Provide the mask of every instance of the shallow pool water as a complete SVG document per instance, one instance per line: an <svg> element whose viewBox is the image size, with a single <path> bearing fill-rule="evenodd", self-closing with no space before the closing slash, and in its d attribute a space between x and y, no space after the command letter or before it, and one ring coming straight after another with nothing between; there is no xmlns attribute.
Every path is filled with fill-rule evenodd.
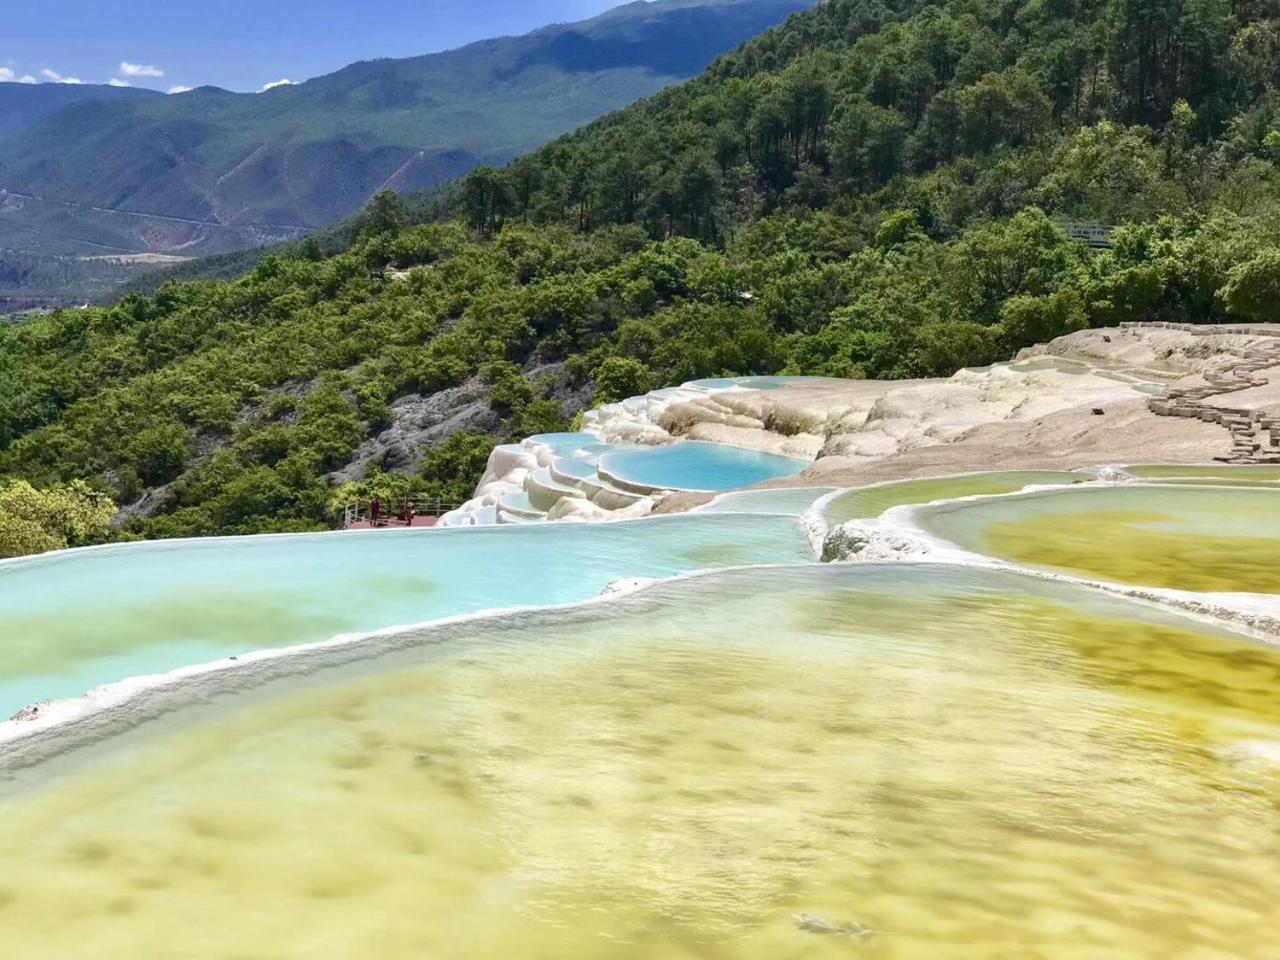
<svg viewBox="0 0 1280 960"><path fill-rule="evenodd" d="M323 640L340 633L365 631L503 606L562 603L591 597L615 579L664 576L709 566L808 561L814 559L797 521L786 517L754 518L747 524L728 516L685 516L640 523L504 527L263 537L124 545L0 564L0 718L39 700L76 696L99 684L254 650Z"/></svg>
<svg viewBox="0 0 1280 960"><path fill-rule="evenodd" d="M811 508L818 499L832 492L837 488L824 487L820 488L789 488L745 491L724 494L707 504L700 506L696 512L725 513L773 513L801 515Z"/></svg>
<svg viewBox="0 0 1280 960"><path fill-rule="evenodd" d="M799 474L810 465L810 461L715 443L682 441L669 445L604 453L599 460L599 472L608 479L655 490L684 490L714 492L749 486L768 480Z"/></svg>
<svg viewBox="0 0 1280 960"><path fill-rule="evenodd" d="M780 389L790 384L801 383L821 379L813 377L764 375L760 376L709 378L693 381L688 385L714 391L736 388L766 391Z"/></svg>
<svg viewBox="0 0 1280 960"><path fill-rule="evenodd" d="M95 746L93 756L23 773L0 794L0 929L13 956L100 957L516 958L535 960L1035 957L1039 958L1270 957L1279 924L1280 767L1266 751L1280 740L1280 653L1166 613L1060 583L988 571L900 564L811 567L720 574L662 587L596 608L421 632L422 645L380 661L286 681L269 695L223 695ZM803 914L866 936L807 933Z"/></svg>
<svg viewBox="0 0 1280 960"><path fill-rule="evenodd" d="M1009 364L1009 369L1019 372L1035 372L1050 371L1073 375L1084 375L1094 372L1095 368L1083 362L1052 356L1044 356Z"/></svg>
<svg viewBox="0 0 1280 960"><path fill-rule="evenodd" d="M829 502L826 509L828 523L833 526L853 520L878 517L891 507L954 498L1015 492L1031 485L1068 484L1083 482L1090 478L1080 474L1048 471L1012 471L982 473L904 481L854 489Z"/></svg>
<svg viewBox="0 0 1280 960"><path fill-rule="evenodd" d="M1120 583L1206 592L1280 593L1280 491L1266 488L1128 485L1108 487L1070 488L925 508L919 522L928 530L965 548L1016 563Z"/></svg>
<svg viewBox="0 0 1280 960"><path fill-rule="evenodd" d="M590 479L598 477L595 464L588 459L568 458L563 457L556 460L553 467L554 471L568 477L580 479Z"/></svg>
<svg viewBox="0 0 1280 960"><path fill-rule="evenodd" d="M1218 481L1280 483L1280 465L1251 465L1204 464L1200 465L1127 465L1122 469L1132 476L1144 479L1160 480L1177 479L1194 479Z"/></svg>
<svg viewBox="0 0 1280 960"><path fill-rule="evenodd" d="M596 445L600 442L594 435L580 432L566 432L535 435L525 439L525 445L540 445L549 448L558 456L570 457L577 451L585 447Z"/></svg>

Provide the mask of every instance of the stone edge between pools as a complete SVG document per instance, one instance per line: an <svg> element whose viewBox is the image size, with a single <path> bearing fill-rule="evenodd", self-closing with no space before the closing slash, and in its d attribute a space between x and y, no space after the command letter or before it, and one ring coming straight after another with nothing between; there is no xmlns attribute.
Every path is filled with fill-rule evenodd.
<svg viewBox="0 0 1280 960"><path fill-rule="evenodd" d="M126 728L146 720L144 701L163 697L164 689L176 689L234 672L238 678L259 675L266 681L319 668L311 662L333 650L331 666L377 656L404 645L403 639L417 631L469 624L481 619L517 617L540 611L573 611L658 585L735 570L775 567L756 563L746 566L700 569L650 581L632 581L593 597L563 605L535 605L492 609L356 634L341 635L310 644L251 652L239 658L187 666L155 676L133 677L99 687L78 698L54 701L37 720L0 722L0 748L37 740L98 718L109 723L123 711L131 713ZM888 528L908 535L922 548L919 552L897 551L875 560L881 563L911 562L997 569L1038 578L1064 582L1183 613L1208 624L1237 630L1268 644L1280 644L1280 598L1241 595L1203 594L1123 585L1027 568L969 551L925 531L913 520L920 511L936 505L1025 495L1036 490L1067 488L1070 484L1035 485L1005 494L986 494L894 506L872 521L854 520L832 529L825 520L825 508L832 500L854 490L885 487L909 481L888 481L859 487L842 487L820 497L798 519L816 550L825 550L835 532L852 526ZM1095 480L1100 488L1119 484L1157 487L1161 484L1114 479L1098 480L1102 467L1074 470ZM1007 471L974 471L925 479L941 479ZM1265 608L1240 602L1243 597L1264 600ZM0 768L15 761L11 752L0 758ZM723 491L710 502L743 492ZM74 748L60 744L54 753ZM848 561L855 558L840 556L828 559ZM759 514L726 514L745 518Z"/></svg>
<svg viewBox="0 0 1280 960"><path fill-rule="evenodd" d="M458 616L361 634L346 635L307 645L255 652L234 662L221 661L186 667L159 676L134 678L98 689L97 695L61 702L64 710L31 723L0 723L0 778L18 776L22 771L64 756L75 754L152 722L177 709L209 701L223 694L249 694L277 682L294 681L361 662L369 663L423 646L468 640L478 623L527 626L529 617L554 618L563 625L594 617L602 607L634 600L655 589L681 583L753 571L823 569L829 565L818 563L793 565L759 564L692 571L656 580L636 581L587 599L561 605L517 607ZM1127 602L1133 602L1167 615L1181 615L1215 628L1240 634L1239 625L1173 607L1156 599L1101 590ZM1064 577L1044 577L1006 565L1001 569L987 564L985 568L1014 578L1061 582L1075 589L1096 590L1097 585ZM898 567L985 569L981 566L919 562L881 563L866 564L883 570Z"/></svg>
<svg viewBox="0 0 1280 960"><path fill-rule="evenodd" d="M967 549L925 528L919 520L927 511L944 506L1008 498L1029 497L1055 490L1078 489L1081 493L1117 487L1168 489L1166 484L1129 480L1109 479L1083 484L1034 484L1008 493L975 495L893 506L877 517L849 521L831 528L821 513L831 498L825 497L804 515L813 542L818 542L825 562L910 562L939 563L1002 570L1086 587L1133 600L1173 609L1213 625L1226 626L1268 646L1280 646L1280 596L1248 593L1206 593L1126 584L1021 565ZM1181 489L1202 489L1222 493L1222 486L1188 484ZM1272 490L1280 499L1280 489L1271 484L1232 489Z"/></svg>

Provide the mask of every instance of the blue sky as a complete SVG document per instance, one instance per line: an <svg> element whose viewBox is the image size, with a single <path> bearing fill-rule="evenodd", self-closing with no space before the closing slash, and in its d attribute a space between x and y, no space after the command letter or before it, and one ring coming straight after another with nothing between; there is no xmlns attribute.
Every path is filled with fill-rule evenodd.
<svg viewBox="0 0 1280 960"><path fill-rule="evenodd" d="M332 71L354 61L382 57L403 57L444 50L487 37L523 33L548 23L585 19L619 4L624 0L0 0L0 80L110 82L163 90L211 84L238 91L258 90L280 80L300 81Z"/></svg>

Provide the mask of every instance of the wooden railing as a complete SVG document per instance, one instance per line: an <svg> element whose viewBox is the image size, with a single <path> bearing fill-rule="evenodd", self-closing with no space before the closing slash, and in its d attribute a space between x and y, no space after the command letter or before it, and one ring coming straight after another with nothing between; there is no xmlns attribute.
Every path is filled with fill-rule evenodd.
<svg viewBox="0 0 1280 960"><path fill-rule="evenodd" d="M412 498L408 500L385 501L382 506L380 518L393 525L397 522L403 522L407 504L412 504L414 515L418 517L439 517L463 505L446 502L440 498L428 499ZM342 518L342 529L349 529L357 524L369 522L369 501L348 503L343 509Z"/></svg>
<svg viewBox="0 0 1280 960"><path fill-rule="evenodd" d="M1112 235L1117 228L1113 225L1096 222L1085 222L1065 220L1057 220L1058 225L1068 237L1081 240L1089 247L1095 249L1109 249L1112 245Z"/></svg>

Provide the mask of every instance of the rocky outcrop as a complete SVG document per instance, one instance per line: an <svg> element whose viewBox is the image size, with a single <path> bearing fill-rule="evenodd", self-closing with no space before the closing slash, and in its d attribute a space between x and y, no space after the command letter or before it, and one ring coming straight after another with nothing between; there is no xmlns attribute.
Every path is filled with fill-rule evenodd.
<svg viewBox="0 0 1280 960"><path fill-rule="evenodd" d="M385 472L407 474L417 470L428 447L439 443L455 432L474 431L496 434L501 431L502 419L490 406L488 386L476 377L464 384L428 395L411 394L400 397L391 404L391 422L385 429L362 443L348 465L331 474L329 478L334 483L363 479L374 465ZM568 421L588 406L594 387L590 384L572 385L561 364L548 364L524 370L524 376L540 388L540 395L559 404L562 416Z"/></svg>
<svg viewBox="0 0 1280 960"><path fill-rule="evenodd" d="M438 443L453 433L465 430L496 432L502 419L490 408L487 387L477 379L465 384L429 395L412 394L401 397L391 404L391 424L382 431L360 445L351 463L331 475L330 479L336 483L363 479L374 465L388 473L411 473L421 461L423 448Z"/></svg>

